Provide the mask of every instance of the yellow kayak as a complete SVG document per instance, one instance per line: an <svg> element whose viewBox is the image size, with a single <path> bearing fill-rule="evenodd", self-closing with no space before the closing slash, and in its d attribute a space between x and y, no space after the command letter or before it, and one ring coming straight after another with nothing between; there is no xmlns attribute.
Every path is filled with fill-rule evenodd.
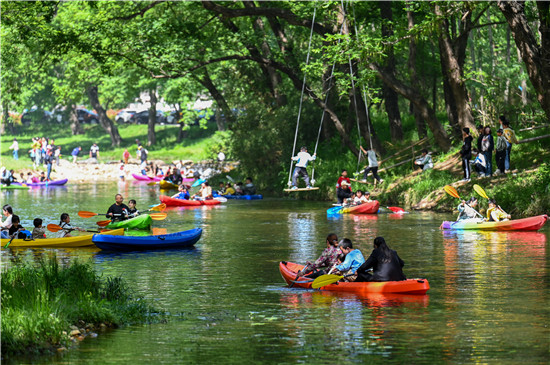
<svg viewBox="0 0 550 365"><path fill-rule="evenodd" d="M66 248L79 247L92 246L94 245L92 241L93 234L86 234L88 235L58 238L49 238L32 240L18 239L13 239L9 246L10 247L39 247L46 248L50 247L55 248ZM124 235L124 228L113 230L108 230L98 234L120 235ZM8 239L1 239L1 246L4 247L10 240Z"/></svg>
<svg viewBox="0 0 550 365"><path fill-rule="evenodd" d="M160 180L158 183L160 187L160 189L178 189L178 185L175 184L169 181L164 180Z"/></svg>

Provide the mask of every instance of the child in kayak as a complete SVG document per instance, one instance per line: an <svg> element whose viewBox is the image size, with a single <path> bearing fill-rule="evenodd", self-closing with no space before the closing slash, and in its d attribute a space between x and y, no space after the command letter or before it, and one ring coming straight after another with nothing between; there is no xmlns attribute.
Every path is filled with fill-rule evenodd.
<svg viewBox="0 0 550 365"><path fill-rule="evenodd" d="M21 226L19 216L13 214L12 219L12 224L8 231L8 232L10 238L15 238L22 239L27 237L27 234L21 232L25 230L25 228Z"/></svg>
<svg viewBox="0 0 550 365"><path fill-rule="evenodd" d="M127 213L128 218L132 218L138 216L140 213L138 209L136 207L137 202L133 199L130 199L128 203L128 215Z"/></svg>
<svg viewBox="0 0 550 365"><path fill-rule="evenodd" d="M39 218L35 218L33 221L34 228L32 232L32 239L42 239L46 238L45 233L45 228L41 225L43 224L43 220Z"/></svg>
<svg viewBox="0 0 550 365"><path fill-rule="evenodd" d="M476 197L471 197L468 201L462 200L461 204L457 207L459 214L457 221L461 220L474 219L479 215L480 217L480 214L474 209L477 205L478 201Z"/></svg>
<svg viewBox="0 0 550 365"><path fill-rule="evenodd" d="M340 241L339 246L340 249L345 256L345 260L341 264L336 266L335 274L345 276L344 280L351 282L355 281L357 278L357 270L361 267L365 260L360 250L353 248L352 241L349 239L345 238Z"/></svg>
<svg viewBox="0 0 550 365"><path fill-rule="evenodd" d="M213 200L212 189L207 181L206 181L201 184L201 188L198 193L193 195L192 198L196 200Z"/></svg>
<svg viewBox="0 0 550 365"><path fill-rule="evenodd" d="M71 231L76 230L81 231L85 231L84 229L70 225L70 217L68 213L62 213L60 217L60 221L59 225L62 229L60 230L58 234L58 238L68 237L72 237L70 233Z"/></svg>
<svg viewBox="0 0 550 365"><path fill-rule="evenodd" d="M369 196L366 196L363 192L362 190L357 190L355 194L355 197L353 203L355 205L359 205L364 203L370 201L369 198L370 194L369 192Z"/></svg>
<svg viewBox="0 0 550 365"><path fill-rule="evenodd" d="M186 187L182 184L183 185L179 185L178 189L178 193L172 196L172 198L185 200L189 200L190 199L190 195Z"/></svg>
<svg viewBox="0 0 550 365"><path fill-rule="evenodd" d="M511 215L510 215L503 211L501 207L499 206L498 205L495 199L489 199L489 206L487 210L487 220L490 221L495 221L497 222L502 221L506 221L511 219Z"/></svg>
<svg viewBox="0 0 550 365"><path fill-rule="evenodd" d="M223 194L221 195L235 195L236 193L235 189L232 187L231 183L227 183L226 186L226 188Z"/></svg>

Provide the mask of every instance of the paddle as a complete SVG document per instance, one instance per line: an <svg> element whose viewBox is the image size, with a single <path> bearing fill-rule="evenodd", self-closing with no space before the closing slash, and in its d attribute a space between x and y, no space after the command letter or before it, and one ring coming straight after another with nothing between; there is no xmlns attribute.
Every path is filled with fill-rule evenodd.
<svg viewBox="0 0 550 365"><path fill-rule="evenodd" d="M160 182L153 181L152 182L148 182L147 185L151 186L156 185Z"/></svg>
<svg viewBox="0 0 550 365"><path fill-rule="evenodd" d="M298 271L298 272L294 280L289 286L289 288L293 288L292 287L296 281L300 276L300 274L304 273L308 266L309 266L309 262L302 270Z"/></svg>
<svg viewBox="0 0 550 365"><path fill-rule="evenodd" d="M18 232L15 232L11 237L11 238L4 247L4 248L8 248L11 243L13 240L18 234Z"/></svg>
<svg viewBox="0 0 550 365"><path fill-rule="evenodd" d="M338 281L343 278L345 277L341 275L329 274L325 274L327 275L322 275L317 278L313 281L311 286L313 289L317 289L324 286L332 284Z"/></svg>
<svg viewBox="0 0 550 365"><path fill-rule="evenodd" d="M31 235L31 232L27 230L19 230L15 232L14 233L10 239L4 247L4 248L8 248L11 243L19 234L20 233L26 234L27 236L23 239L26 241L34 240ZM28 239L30 235L30 237L32 238Z"/></svg>
<svg viewBox="0 0 550 365"><path fill-rule="evenodd" d="M196 187L200 185L207 180L203 179L199 179L195 181L191 186L192 187Z"/></svg>
<svg viewBox="0 0 550 365"><path fill-rule="evenodd" d="M167 215L167 213L162 213L158 212L160 213L152 213L148 215L154 220L162 220L166 219ZM104 221L100 221L96 222L97 225L101 227L103 227L111 223L111 220L102 220Z"/></svg>
<svg viewBox="0 0 550 365"><path fill-rule="evenodd" d="M407 213L403 208L397 207L387 207L387 209L388 209L395 213Z"/></svg>
<svg viewBox="0 0 550 365"><path fill-rule="evenodd" d="M446 185L444 188L445 192L453 197L460 199L461 199L456 189L453 187L449 185ZM474 209L474 210L478 216L479 215L482 218L484 218L481 214ZM472 209L467 203L464 204Z"/></svg>
<svg viewBox="0 0 550 365"><path fill-rule="evenodd" d="M228 199L224 197L218 196L220 197L214 197L214 201L215 200L219 201L223 203L223 202L227 202Z"/></svg>
<svg viewBox="0 0 550 365"><path fill-rule="evenodd" d="M89 218L100 215L106 215L103 213L97 213L86 211L80 211L79 210L78 215L83 218ZM167 207L165 203L161 203L161 204L156 205L144 212L153 211L162 211L166 209L166 207Z"/></svg>
<svg viewBox="0 0 550 365"><path fill-rule="evenodd" d="M67 229L55 224L48 224L47 227L48 230L55 233L56 232L57 232L60 230L64 230L71 231L75 230L75 228ZM87 232L99 233L101 231L95 230L84 230Z"/></svg>
<svg viewBox="0 0 550 365"><path fill-rule="evenodd" d="M482 187L475 183L473 187L476 192L477 193L482 197L488 200L490 199ZM501 211L508 215L499 205L497 205L498 209L503 210Z"/></svg>

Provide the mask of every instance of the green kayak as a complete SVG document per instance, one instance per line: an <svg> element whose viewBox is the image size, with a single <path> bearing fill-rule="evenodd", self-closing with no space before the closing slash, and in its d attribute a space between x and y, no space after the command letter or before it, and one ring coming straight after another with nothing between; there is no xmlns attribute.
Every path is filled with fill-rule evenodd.
<svg viewBox="0 0 550 365"><path fill-rule="evenodd" d="M9 185L0 184L0 188L1 190L10 189L19 189L28 190L29 188L29 186L25 185L24 186L20 185L16 185L12 184L8 186Z"/></svg>
<svg viewBox="0 0 550 365"><path fill-rule="evenodd" d="M112 223L108 224L105 228L112 229L116 228L139 229L149 229L152 222L152 218L147 214L143 214L130 219L122 221Z"/></svg>

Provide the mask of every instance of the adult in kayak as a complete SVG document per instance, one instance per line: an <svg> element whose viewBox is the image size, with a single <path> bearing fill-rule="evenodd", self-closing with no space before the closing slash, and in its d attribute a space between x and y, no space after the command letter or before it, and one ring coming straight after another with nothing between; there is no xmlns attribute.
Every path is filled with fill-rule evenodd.
<svg viewBox="0 0 550 365"><path fill-rule="evenodd" d="M213 199L212 189L207 181L205 181L201 184L201 188L198 193L193 195L192 198L196 200L209 200Z"/></svg>
<svg viewBox="0 0 550 365"><path fill-rule="evenodd" d="M387 245L383 237L378 237L374 239L374 249L368 259L358 268L357 272L358 276L356 282L373 282L396 281L407 280L402 270L404 263L395 251L390 249ZM370 268L374 269L372 274L367 272Z"/></svg>
<svg viewBox="0 0 550 365"><path fill-rule="evenodd" d="M122 221L128 218L128 214L129 208L123 202L123 196L120 194L115 194L115 203L110 206L106 214L106 217L111 219L112 222Z"/></svg>
<svg viewBox="0 0 550 365"><path fill-rule="evenodd" d="M457 208L459 212L458 221L460 220L473 219L477 217L479 213L474 209L477 205L478 201L475 197L471 197L468 201L462 200L461 204L459 204Z"/></svg>
<svg viewBox="0 0 550 365"><path fill-rule="evenodd" d="M495 199L489 199L488 207L487 212L487 220L490 221L495 221L497 222L502 221L506 221L511 219L511 215L508 214L502 210L502 209L497 203Z"/></svg>
<svg viewBox="0 0 550 365"><path fill-rule="evenodd" d="M251 177L247 177L243 189L243 195L255 195L256 193L256 189L252 181L252 179Z"/></svg>
<svg viewBox="0 0 550 365"><path fill-rule="evenodd" d="M318 259L313 263L307 261L306 265L302 271L297 275L301 276L305 275L310 278L315 278L319 276L327 273L327 271L320 268L332 268L337 262L338 256L342 253L338 245L338 238L336 234L332 233L327 236L326 241L326 247L323 251Z"/></svg>
<svg viewBox="0 0 550 365"><path fill-rule="evenodd" d="M5 220L1 221L0 220L1 237L4 238L9 238L9 235L8 230L11 228L12 224L13 211L12 207L8 204L5 204L2 209L3 210L3 214L6 218Z"/></svg>
<svg viewBox="0 0 550 365"><path fill-rule="evenodd" d="M357 280L357 271L361 265L365 262L364 257L359 249L354 249L351 239L345 238L340 241L339 246L341 252L346 256L343 262L335 267L335 274L345 276L344 280L352 282Z"/></svg>

